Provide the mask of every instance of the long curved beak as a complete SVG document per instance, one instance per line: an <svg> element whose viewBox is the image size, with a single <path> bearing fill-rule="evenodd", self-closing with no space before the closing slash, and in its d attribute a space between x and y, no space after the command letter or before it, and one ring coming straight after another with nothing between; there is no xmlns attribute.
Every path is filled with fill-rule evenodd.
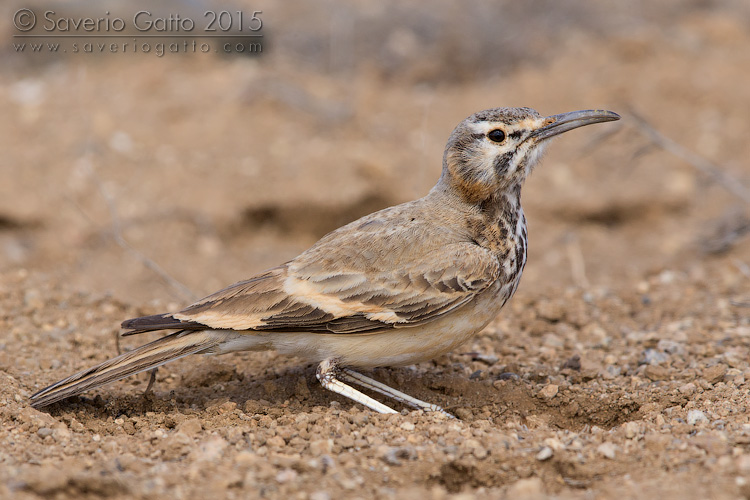
<svg viewBox="0 0 750 500"><path fill-rule="evenodd" d="M602 110L581 110L549 116L545 120L545 125L531 133L529 137L539 141L544 140L574 129L584 126L596 123L619 120L620 116L612 111Z"/></svg>

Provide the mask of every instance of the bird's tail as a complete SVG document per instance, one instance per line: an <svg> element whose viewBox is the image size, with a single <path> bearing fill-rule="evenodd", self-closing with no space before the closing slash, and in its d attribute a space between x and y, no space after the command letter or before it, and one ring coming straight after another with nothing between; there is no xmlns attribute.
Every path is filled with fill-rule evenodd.
<svg viewBox="0 0 750 500"><path fill-rule="evenodd" d="M70 376L38 392L31 396L31 406L36 407L43 407L61 400L147 370L152 369L174 360L193 354L213 352L231 336L230 332L204 330L202 331L182 331L171 334L118 356L93 367Z"/></svg>

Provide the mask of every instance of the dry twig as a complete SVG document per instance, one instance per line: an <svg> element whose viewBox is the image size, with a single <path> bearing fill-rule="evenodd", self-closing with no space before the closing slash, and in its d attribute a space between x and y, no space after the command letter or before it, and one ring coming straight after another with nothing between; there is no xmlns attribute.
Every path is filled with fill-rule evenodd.
<svg viewBox="0 0 750 500"><path fill-rule="evenodd" d="M112 235L116 243L122 248L130 253L147 268L159 276L164 282L185 299L189 301L195 301L198 297L185 285L168 274L161 266L141 252L130 245L125 239L122 234L122 228L118 212L114 201L104 187L100 179L92 169L90 174L107 206L110 214L112 230Z"/></svg>
<svg viewBox="0 0 750 500"><path fill-rule="evenodd" d="M708 176L728 191L746 203L750 205L750 193L739 180L726 172L723 169L697 154L690 151L671 139L665 136L650 125L646 119L631 109L630 113L634 119L639 130L661 148L679 157L698 170Z"/></svg>

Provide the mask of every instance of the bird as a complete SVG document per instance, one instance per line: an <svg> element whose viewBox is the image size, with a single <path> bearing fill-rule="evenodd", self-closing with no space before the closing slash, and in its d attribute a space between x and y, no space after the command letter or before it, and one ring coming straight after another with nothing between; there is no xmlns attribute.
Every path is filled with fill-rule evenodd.
<svg viewBox="0 0 750 500"><path fill-rule="evenodd" d="M530 108L500 107L477 112L459 123L450 136L443 154L442 171L437 184L422 198L374 212L327 234L296 258L208 296L178 311L130 319L122 322L123 336L170 329L174 332L52 384L31 396L31 407L39 408L192 354L222 354L240 351L273 350L317 363L316 376L322 387L381 413L397 413L394 409L351 386L355 385L416 409L452 415L441 407L407 395L355 370L411 365L436 358L465 343L490 323L517 289L527 258L527 224L521 204L521 189L552 138L578 127L620 119L619 114L604 110L585 110L545 116Z"/></svg>

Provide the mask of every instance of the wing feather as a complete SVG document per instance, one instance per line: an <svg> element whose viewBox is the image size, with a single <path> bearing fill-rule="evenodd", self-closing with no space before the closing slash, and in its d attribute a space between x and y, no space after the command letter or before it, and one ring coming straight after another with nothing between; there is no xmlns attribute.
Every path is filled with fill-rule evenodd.
<svg viewBox="0 0 750 500"><path fill-rule="evenodd" d="M327 333L371 333L422 324L436 319L462 306L497 280L500 272L499 262L492 253L470 241L461 241L454 237L441 241L441 237L403 223L386 235L382 234L382 225L358 222L358 227L345 227L327 236L291 262L269 270L251 279L238 283L205 298L177 313L151 316L127 321L122 325L136 333L164 328L197 329L201 328L270 331L305 331Z"/></svg>

